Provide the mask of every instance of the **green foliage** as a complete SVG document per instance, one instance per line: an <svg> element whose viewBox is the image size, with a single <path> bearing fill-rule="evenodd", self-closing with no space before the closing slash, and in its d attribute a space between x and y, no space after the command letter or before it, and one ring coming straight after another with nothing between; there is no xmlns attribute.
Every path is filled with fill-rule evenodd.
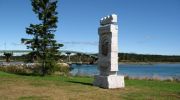
<svg viewBox="0 0 180 100"><path fill-rule="evenodd" d="M22 56L23 57L25 58L25 62L27 62L34 63L37 59L37 57L36 52L31 52L27 54Z"/></svg>
<svg viewBox="0 0 180 100"><path fill-rule="evenodd" d="M0 66L0 71L11 73L23 75L40 75L41 71L41 65L37 63L32 64L34 65L14 65L4 66ZM51 70L48 70L50 72L46 72L49 74L53 74L60 73L60 75L68 75L69 71L70 71L70 67L62 64L60 64L62 63L58 64L57 63L53 65L49 65L47 66L52 66L54 67L50 68ZM50 71L53 70L54 73L51 73L53 71ZM49 64L53 64L51 63L46 63Z"/></svg>
<svg viewBox="0 0 180 100"><path fill-rule="evenodd" d="M13 54L14 53L4 52L4 54L6 58L6 62L10 62L10 58Z"/></svg>
<svg viewBox="0 0 180 100"><path fill-rule="evenodd" d="M56 71L66 75L69 73L70 69L69 65L57 64L56 63L55 70Z"/></svg>
<svg viewBox="0 0 180 100"><path fill-rule="evenodd" d="M23 74L32 73L32 71L31 70L26 68L23 66L7 66L1 67L0 65L0 71L11 73L18 74Z"/></svg>
<svg viewBox="0 0 180 100"><path fill-rule="evenodd" d="M142 54L126 53L119 53L118 56L119 58L119 62L180 62L180 56L166 55L158 55ZM79 61L86 62L96 62L97 60L97 58L91 57L87 55L83 55L77 54L75 55L71 55L70 60L72 62L81 62ZM61 58L62 59L67 62L68 62L68 56L69 52L67 55L62 55ZM94 54L94 56L98 56L98 54Z"/></svg>
<svg viewBox="0 0 180 100"><path fill-rule="evenodd" d="M172 56L158 55L154 55L140 54L126 53L120 53L118 54L119 58L119 62L180 62L180 56Z"/></svg>
<svg viewBox="0 0 180 100"><path fill-rule="evenodd" d="M21 39L22 43L26 44L28 49L32 49L34 54L36 55L38 60L42 65L41 72L42 70L42 75L48 74L52 73L59 54L59 53L58 49L63 46L63 44L59 44L54 38L55 37L54 32L55 32L57 27L56 23L58 22L57 11L56 12L57 5L57 1L55 0L31 0L32 2L33 10L36 15L37 15L40 22L39 24L30 24L30 25L27 29L26 27L26 32L28 35L32 35L34 37L31 39Z"/></svg>

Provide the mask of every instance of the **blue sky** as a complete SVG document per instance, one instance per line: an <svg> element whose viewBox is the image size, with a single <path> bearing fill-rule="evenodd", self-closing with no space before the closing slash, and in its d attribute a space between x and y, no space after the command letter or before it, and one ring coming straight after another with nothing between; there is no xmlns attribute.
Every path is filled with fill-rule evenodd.
<svg viewBox="0 0 180 100"><path fill-rule="evenodd" d="M65 50L69 50L87 52L98 52L98 34L97 29L99 25L99 20L103 17L110 14L114 13L118 15L119 35L119 52L137 53L144 54L151 54L174 55L180 55L180 0L61 0L58 4L58 15L59 19L58 26L56 33L56 38L60 43L64 43L65 46L61 49ZM28 27L30 23L38 23L38 21L35 14L33 13L30 0L0 0L0 50L6 49L17 50L26 49L26 46L22 45L20 41L21 37L30 37L25 32L25 27Z"/></svg>

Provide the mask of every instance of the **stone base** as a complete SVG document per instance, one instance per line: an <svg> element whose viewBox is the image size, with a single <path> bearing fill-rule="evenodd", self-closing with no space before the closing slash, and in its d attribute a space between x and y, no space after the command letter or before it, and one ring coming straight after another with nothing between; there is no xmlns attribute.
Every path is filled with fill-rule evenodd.
<svg viewBox="0 0 180 100"><path fill-rule="evenodd" d="M98 75L93 78L95 79L93 85L96 86L103 88L109 89L120 88L124 88L125 86L124 80L124 76L116 76L118 75L110 76L102 76Z"/></svg>

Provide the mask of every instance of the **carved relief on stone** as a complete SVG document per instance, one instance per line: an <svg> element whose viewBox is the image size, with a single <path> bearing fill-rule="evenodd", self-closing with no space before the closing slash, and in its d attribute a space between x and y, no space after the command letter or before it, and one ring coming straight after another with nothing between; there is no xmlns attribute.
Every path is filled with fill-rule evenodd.
<svg viewBox="0 0 180 100"><path fill-rule="evenodd" d="M106 33L102 35L102 39L101 44L102 42L101 46L102 54L103 56L107 56L109 51L109 42L107 33Z"/></svg>

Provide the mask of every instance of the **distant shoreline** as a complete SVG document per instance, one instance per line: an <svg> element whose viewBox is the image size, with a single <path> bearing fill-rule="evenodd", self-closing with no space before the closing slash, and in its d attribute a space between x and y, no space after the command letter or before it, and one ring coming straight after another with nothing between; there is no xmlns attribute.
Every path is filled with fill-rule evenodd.
<svg viewBox="0 0 180 100"><path fill-rule="evenodd" d="M136 64L140 65L138 64L142 65L146 65L159 64L180 64L180 62L118 62L118 64Z"/></svg>
<svg viewBox="0 0 180 100"><path fill-rule="evenodd" d="M141 65L148 65L161 64L180 64L180 62L118 62L118 64L128 64ZM23 63L25 62L19 61L12 61L9 63L15 63L16 62ZM87 64L92 65L87 62L83 62L80 64ZM0 63L6 62L4 61L0 61ZM94 63L95 65L98 63Z"/></svg>

